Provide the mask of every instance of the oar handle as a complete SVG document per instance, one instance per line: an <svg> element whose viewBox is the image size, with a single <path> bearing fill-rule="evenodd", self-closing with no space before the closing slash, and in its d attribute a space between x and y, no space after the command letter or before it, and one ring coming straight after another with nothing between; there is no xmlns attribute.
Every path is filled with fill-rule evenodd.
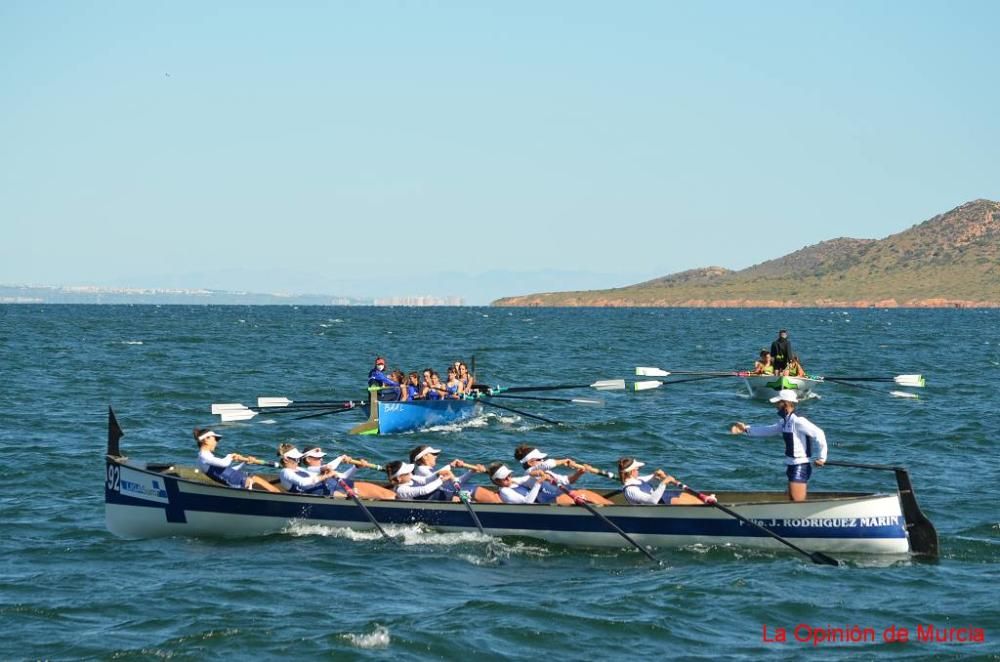
<svg viewBox="0 0 1000 662"><path fill-rule="evenodd" d="M357 459L351 458L344 461L357 467L371 469L380 471L384 470L383 465L373 463L369 461L362 459Z"/></svg>
<svg viewBox="0 0 1000 662"><path fill-rule="evenodd" d="M457 464L454 465L455 467L469 470L481 473L486 471L485 465L476 465L470 464L464 461L459 460Z"/></svg>
<svg viewBox="0 0 1000 662"><path fill-rule="evenodd" d="M695 496L704 503L711 505L718 504L716 497L712 495L706 495L675 479L675 483L684 491Z"/></svg>
<svg viewBox="0 0 1000 662"><path fill-rule="evenodd" d="M569 459L568 465L575 470L589 473L613 479L616 477L614 473L594 467L591 465L585 463L581 463L573 459Z"/></svg>

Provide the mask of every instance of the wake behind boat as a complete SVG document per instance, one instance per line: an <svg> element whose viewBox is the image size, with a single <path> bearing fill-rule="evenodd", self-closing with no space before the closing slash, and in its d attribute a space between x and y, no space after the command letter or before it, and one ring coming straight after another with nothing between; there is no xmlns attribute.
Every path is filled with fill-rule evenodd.
<svg viewBox="0 0 1000 662"><path fill-rule="evenodd" d="M729 545L772 550L786 550L780 541L716 508L694 505L627 505L620 490L602 492L613 504L599 508L603 517L595 517L588 509L550 504L476 503L474 521L467 503L366 499L367 513L351 500L282 492L276 493L229 488L216 482L193 467L174 464L153 464L132 460L122 454L118 443L122 434L109 409L109 434L106 461L105 501L107 529L125 539L170 536L246 537L278 533L298 523L367 530L379 525L410 525L417 523L448 532L482 532L492 536L523 536L560 544L623 548L622 537L609 524L627 533L643 547L679 547L697 544ZM899 488L895 493L832 492L810 494L807 502L789 502L783 492L718 492L718 501L753 524L762 525L793 543L822 552L840 553L937 555L937 533L918 507L906 469L894 468Z"/></svg>

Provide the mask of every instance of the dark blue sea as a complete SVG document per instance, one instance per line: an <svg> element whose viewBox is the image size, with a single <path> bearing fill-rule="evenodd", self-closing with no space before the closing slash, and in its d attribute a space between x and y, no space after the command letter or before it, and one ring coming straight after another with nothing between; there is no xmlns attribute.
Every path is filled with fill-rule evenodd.
<svg viewBox="0 0 1000 662"><path fill-rule="evenodd" d="M1000 657L1000 471L997 454L1000 425L1000 310L807 310L561 309L0 305L0 638L0 659L311 658L381 659L558 658L756 658ZM191 428L208 424L225 433L223 449L269 456L280 441L314 444L383 462L402 457L416 444L431 443L469 461L511 460L514 446L526 442L610 468L620 455L638 455L702 490L785 489L781 441L728 436L731 421L776 421L772 406L746 399L740 381L728 378L680 384L641 393L578 393L605 398L603 408L522 401L516 407L563 422L558 427L503 411L462 427L388 437L348 437L345 432L362 419L356 412L296 423L279 416L219 426L208 410L212 402L245 402L262 395L306 399L359 399L374 355L385 355L391 367L418 370L474 357L479 380L505 386L572 383L631 376L636 365L682 370L745 370L781 327L786 328L809 373L866 375L925 374L929 382L916 399L893 397L884 383L858 388L828 384L800 410L827 431L832 459L907 466L921 503L941 535L942 557L936 562L852 556L842 568L818 566L794 554L701 546L656 552L666 563L658 569L632 549L575 549L524 539L493 541L474 535L404 528L402 546L383 542L376 535L314 526L260 539L117 539L105 529L103 495L107 407L112 404L124 429L123 452L141 461L191 462L195 456ZM827 466L814 472L813 490L895 490L892 474ZM799 626L874 628L876 643L817 645L793 640ZM986 643L918 642L916 626L984 629ZM884 642L881 634L891 626L908 629L910 642ZM789 642L770 642L778 628L787 629ZM590 476L587 487L611 487Z"/></svg>

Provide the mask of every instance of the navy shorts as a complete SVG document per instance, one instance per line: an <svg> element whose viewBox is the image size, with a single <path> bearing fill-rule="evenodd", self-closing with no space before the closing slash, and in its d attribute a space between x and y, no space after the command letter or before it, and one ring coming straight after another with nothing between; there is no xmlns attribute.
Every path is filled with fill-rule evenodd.
<svg viewBox="0 0 1000 662"><path fill-rule="evenodd" d="M661 498L660 503L670 505L672 499L679 497L683 492L680 490L666 490Z"/></svg>
<svg viewBox="0 0 1000 662"><path fill-rule="evenodd" d="M786 475L789 482L802 483L807 483L811 477L812 467L811 463L805 463L786 466Z"/></svg>

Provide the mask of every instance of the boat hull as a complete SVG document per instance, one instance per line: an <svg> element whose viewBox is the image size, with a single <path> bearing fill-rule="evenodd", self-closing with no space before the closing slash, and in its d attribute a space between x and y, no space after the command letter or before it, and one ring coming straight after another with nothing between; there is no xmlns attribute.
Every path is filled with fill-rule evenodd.
<svg viewBox="0 0 1000 662"><path fill-rule="evenodd" d="M369 421L354 429L352 433L365 434L394 434L414 431L430 427L460 423L482 415L483 408L480 403L472 400L450 399L424 400L401 402L391 402L377 401L377 417L372 417L369 408Z"/></svg>
<svg viewBox="0 0 1000 662"><path fill-rule="evenodd" d="M799 377L786 377L770 375L753 375L744 377L744 381L750 397L757 400L768 400L777 395L778 391L785 389L794 390L800 400L811 397L815 388L821 381L809 378Z"/></svg>
<svg viewBox="0 0 1000 662"><path fill-rule="evenodd" d="M139 464L108 457L105 490L107 528L122 538L147 538L167 536L244 537L278 533L301 523L365 530L374 527L353 500L233 489L198 479L180 477L195 474L193 469L171 467L164 471L153 471ZM818 494L801 503L788 502L778 493L719 493L720 502L810 551L903 554L910 552L906 523L897 494ZM701 544L738 546L763 549L785 549L778 541L716 509L704 506L632 505L623 504L602 507L600 512L642 544L651 547L677 547ZM553 505L475 504L475 512L489 535L531 537L559 544L623 548L623 539L585 509ZM443 531L477 531L476 526L462 503L369 500L365 504L381 525L411 525L418 523Z"/></svg>

